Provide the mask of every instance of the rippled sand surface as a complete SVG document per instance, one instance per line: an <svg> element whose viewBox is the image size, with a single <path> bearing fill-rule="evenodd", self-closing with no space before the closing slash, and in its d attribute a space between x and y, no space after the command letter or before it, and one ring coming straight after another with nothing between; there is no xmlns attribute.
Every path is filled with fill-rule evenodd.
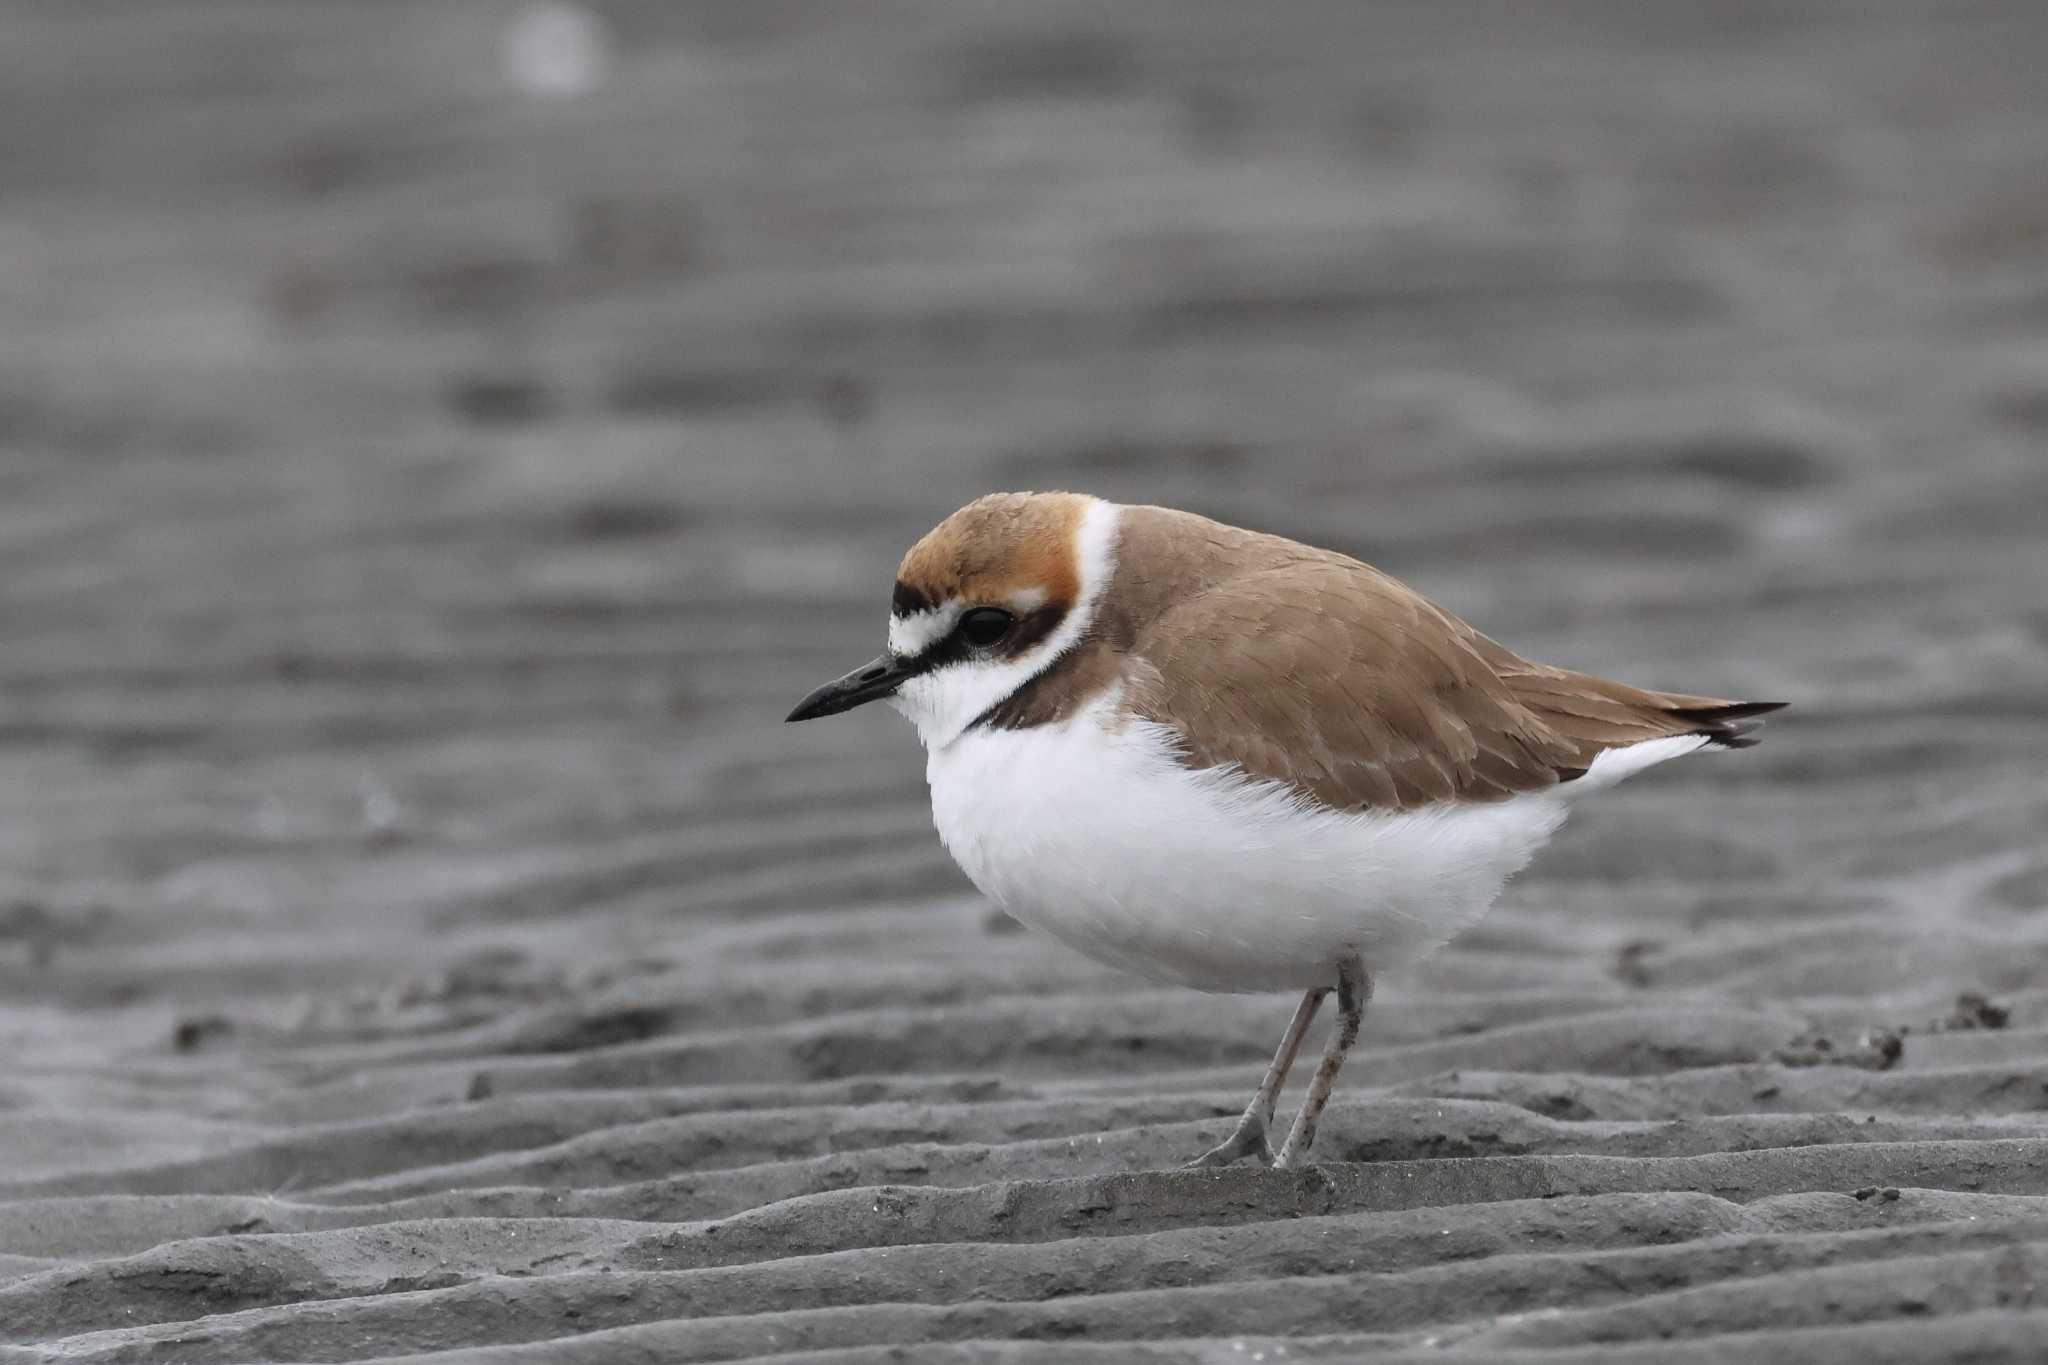
<svg viewBox="0 0 2048 1365"><path fill-rule="evenodd" d="M1452 6L619 4L578 98L520 93L503 74L510 6L161 3L0 9L0 817L0 1358L25 1361L720 1360L2041 1360L2048 1336L2048 86L2040 5ZM1145 988L1026 933L980 904L936 843L909 730L882 713L782 728L797 695L873 652L896 554L967 496L1001 486L1065 486L1185 506L1358 552L1526 653L1656 686L1794 701L1758 750L1672 764L1589 806L1477 932L1380 994L1309 1172L1172 1170L1228 1130L1290 1005Z"/></svg>

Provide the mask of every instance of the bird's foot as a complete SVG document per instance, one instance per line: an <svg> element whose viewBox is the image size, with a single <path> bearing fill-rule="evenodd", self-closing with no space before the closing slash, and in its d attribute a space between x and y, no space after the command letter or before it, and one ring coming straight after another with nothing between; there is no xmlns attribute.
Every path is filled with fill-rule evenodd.
<svg viewBox="0 0 2048 1365"><path fill-rule="evenodd" d="M1265 1123L1256 1115L1247 1114L1227 1139L1184 1165L1183 1169L1217 1168L1229 1165L1247 1156L1256 1158L1262 1165L1273 1166L1276 1159L1267 1137Z"/></svg>
<svg viewBox="0 0 2048 1365"><path fill-rule="evenodd" d="M1272 1163L1277 1169L1298 1169L1312 1164L1309 1152L1315 1141L1317 1132L1317 1124L1314 1119L1300 1118L1282 1145L1276 1158Z"/></svg>

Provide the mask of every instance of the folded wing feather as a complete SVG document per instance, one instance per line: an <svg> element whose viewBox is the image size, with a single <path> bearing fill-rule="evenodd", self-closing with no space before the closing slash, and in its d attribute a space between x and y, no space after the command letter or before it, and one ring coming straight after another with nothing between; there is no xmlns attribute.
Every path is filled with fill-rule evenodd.
<svg viewBox="0 0 2048 1365"><path fill-rule="evenodd" d="M1172 725L1183 737L1184 760L1194 768L1234 765L1250 776L1283 783L1332 809L1400 810L1443 801L1492 801L1574 780L1608 749L1667 736L1698 733L1730 748L1751 742L1739 721L1777 706L1655 692L1522 659L1383 573L1340 555L1317 555L1230 578L1166 610L1131 642L1125 674L1135 714Z"/></svg>

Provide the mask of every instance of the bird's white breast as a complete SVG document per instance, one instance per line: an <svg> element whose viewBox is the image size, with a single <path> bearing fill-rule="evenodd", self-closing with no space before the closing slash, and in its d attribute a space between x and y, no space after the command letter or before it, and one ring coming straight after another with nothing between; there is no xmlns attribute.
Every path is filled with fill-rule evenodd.
<svg viewBox="0 0 2048 1365"><path fill-rule="evenodd" d="M947 848L974 883L1006 911L1098 959L1156 979L1223 991L1302 989L1332 981L1334 963L1356 951L1376 973L1409 963L1476 921L1565 818L1566 798L1555 792L1397 813L1340 813L1310 805L1280 784L1248 781L1234 769L1189 770L1176 759L1171 730L1120 715L1111 695L1063 723L1017 730L973 729L928 755L934 821Z"/></svg>

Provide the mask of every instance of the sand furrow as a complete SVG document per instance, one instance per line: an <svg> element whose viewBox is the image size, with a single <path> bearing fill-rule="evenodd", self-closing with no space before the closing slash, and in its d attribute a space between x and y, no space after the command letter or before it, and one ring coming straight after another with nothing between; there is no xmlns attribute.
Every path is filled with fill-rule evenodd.
<svg viewBox="0 0 2048 1365"><path fill-rule="evenodd" d="M302 1191L313 1202L393 1202L442 1190L513 1185L550 1185L599 1188L622 1184L661 1184L673 1218L722 1216L797 1195L889 1183L944 1186L1168 1168L1220 1140L1236 1117L1230 1097L1189 1100L1208 1120L1173 1121L1178 1105L1127 1103L1104 1109L1095 1120L1042 1107L1025 1124L1000 1114L932 1112L924 1129L935 1141L900 1142L906 1130L851 1123L811 1138L803 1131L769 1134L784 1148L829 1148L823 1155L776 1159L774 1142L718 1125L709 1139L658 1122L594 1135L538 1152ZM1322 1133L1333 1159L1379 1162L1471 1155L1582 1154L1677 1156L1771 1147L1821 1144L2048 1137L2048 1121L2021 1117L1963 1122L1792 1115L1713 1118L1642 1124L1560 1123L1508 1106L1468 1102L1390 1100L1332 1105ZM1063 1125L1070 1136L972 1142L974 1130L1006 1121L1019 1135ZM688 1170L659 1182L620 1179L634 1172L674 1165ZM1147 1111L1154 1120L1139 1127L1113 1127ZM715 1142L715 1159L703 1160L700 1151Z"/></svg>
<svg viewBox="0 0 2048 1365"><path fill-rule="evenodd" d="M474 1342L543 1340L571 1321L583 1332L652 1319L702 1319L701 1340L674 1344L694 1358L727 1358L806 1343L886 1340L909 1324L923 1339L989 1335L1146 1338L1170 1333L1283 1332L1289 1312L1328 1321L1338 1298L1357 1303L1336 1316L1360 1330L1457 1333L1458 1324L1543 1309L1641 1299L1673 1283L1697 1284L1896 1259L1966 1259L1975 1247L2024 1248L2047 1233L2040 1215L1910 1225L1934 1207L1870 1210L1842 1200L1831 1208L1738 1209L1706 1199L1677 1209L1669 1197L1608 1197L1508 1209L1495 1221L1458 1210L1429 1209L1372 1224L1359 1217L1312 1219L1245 1234L1207 1228L1160 1238L1103 1239L1064 1255L1065 1246L910 1248L896 1257L859 1253L757 1266L673 1273L573 1269L524 1285L486 1274L444 1290L396 1280L373 1303L323 1295L271 1311L244 1311L191 1294L188 1313L174 1315L132 1293L91 1307L100 1320L217 1313L204 1323L90 1333L84 1293L73 1300L89 1333L65 1342L65 1348L89 1360L138 1361L159 1350L184 1359L231 1360L250 1356L341 1359L343 1350L423 1351L447 1344L453 1322ZM1798 1233L1753 1235L1741 1230L1789 1225ZM1540 1256L1521 1252L1533 1239L1553 1248Z"/></svg>
<svg viewBox="0 0 2048 1365"><path fill-rule="evenodd" d="M1491 1347L1469 1351L1447 1344L1406 1345L1403 1338L1375 1334L1242 1336L1150 1342L1018 1341L987 1340L926 1345L860 1346L771 1354L751 1358L763 1365L1056 1365L1062 1362L1146 1361L1152 1365L1241 1365L1245 1360L1371 1361L1402 1365L1468 1360L1500 1365L1563 1365L1582 1361L1600 1365L1737 1365L1754 1360L1796 1360L1821 1365L1920 1365L1929 1360L1953 1359L2026 1365L2048 1352L2048 1312L1991 1311L1934 1319L1733 1333L1706 1338L1613 1346L1576 1346L1558 1349ZM672 1324L655 1324L556 1343L544 1358L576 1362L606 1360L630 1362L662 1360ZM540 1352L514 1346L401 1358L443 1365L509 1365L543 1358ZM401 1357L388 1357L373 1365L395 1365Z"/></svg>
<svg viewBox="0 0 2048 1365"><path fill-rule="evenodd" d="M922 1071L1000 1070L1026 1076L1082 1071L1127 1072L1138 1062L1159 1068L1234 1060L1252 1066L1263 1061L1276 1012L1270 1003L1253 1019L1239 1003L1221 1011L1184 995L1165 1017L1146 1000L1106 999L1079 1021L1063 999L1009 999L943 1010L888 1010L756 1029L609 1045L608 1032L627 1026L660 1032L667 1014L632 1003L551 1020L534 1033L532 1050L570 1055L509 1057L480 1053L469 1059L498 1092L707 1084L728 1077L798 1082ZM1682 1007L1608 1011L1503 1025L1474 1035L1387 1047L1369 1037L1360 1055L1375 1076L1399 1080L1485 1061L1508 1066L1541 1059L1599 1074L1634 1075L1765 1058L1796 1040L1805 1025L1789 1013Z"/></svg>
<svg viewBox="0 0 2048 1365"><path fill-rule="evenodd" d="M1088 1232L1107 1236L1209 1223L1227 1225L1350 1210L1390 1210L1618 1190L1696 1190L1742 1201L1822 1187L1844 1193L1868 1187L1899 1186L2030 1196L2048 1192L2037 1160L2045 1148L2041 1140L2003 1139L1797 1147L1680 1157L1555 1156L1475 1157L1338 1166L1290 1172L1241 1169L1217 1172L1151 1171L1076 1178L1048 1178L956 1188L893 1184L797 1196L671 1234L678 1265L715 1265L849 1249L941 1241L1044 1240ZM673 1200L667 1181L586 1191L478 1190L475 1214L501 1213L497 1200L549 1207L569 1216L666 1220Z"/></svg>

